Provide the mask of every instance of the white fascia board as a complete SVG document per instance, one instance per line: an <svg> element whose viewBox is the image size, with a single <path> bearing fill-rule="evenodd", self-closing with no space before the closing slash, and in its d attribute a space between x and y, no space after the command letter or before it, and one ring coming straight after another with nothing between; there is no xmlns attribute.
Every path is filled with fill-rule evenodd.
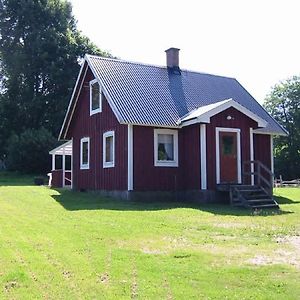
<svg viewBox="0 0 300 300"><path fill-rule="evenodd" d="M193 110L185 115L179 120L179 125L182 121L183 122L197 118L202 115L203 115L208 112L223 104L231 100L232 99L227 99L222 101L221 101L203 106L197 108Z"/></svg>
<svg viewBox="0 0 300 300"><path fill-rule="evenodd" d="M262 129L257 129L253 130L253 133L256 134L273 135L271 136L288 136L288 133L287 132L285 133L286 130L284 130L281 132L274 132L264 131L264 128L260 128Z"/></svg>
<svg viewBox="0 0 300 300"><path fill-rule="evenodd" d="M59 134L58 140L64 140L65 138L65 134L62 138L62 133L65 126L66 124L68 114L69 115L71 107L71 105L73 101L75 94L75 92L79 83L79 80L83 71L85 64L85 59L84 59L81 66L76 82L74 87L73 90L69 103L67 111ZM67 127L67 129L68 129L70 122L69 120ZM73 109L72 114L73 116L73 113L74 109ZM86 73L86 70L85 71ZM72 116L71 117L72 119Z"/></svg>
<svg viewBox="0 0 300 300"><path fill-rule="evenodd" d="M257 122L259 127L265 127L267 126L267 122L249 110L232 99L227 99L214 104L208 105L206 107L202 107L192 112L189 117L187 114L185 117L181 119L181 126L185 126L197 123L210 123L210 118L215 115L231 107L232 107L236 109L250 118ZM198 110L199 115L197 117L197 110ZM194 117L191 120L190 117Z"/></svg>
<svg viewBox="0 0 300 300"><path fill-rule="evenodd" d="M120 124L125 125L141 126L146 127L160 128L173 129L179 129L183 127L183 126L178 125L178 126L165 125L157 124L151 124L153 123L146 124L134 122L120 122Z"/></svg>

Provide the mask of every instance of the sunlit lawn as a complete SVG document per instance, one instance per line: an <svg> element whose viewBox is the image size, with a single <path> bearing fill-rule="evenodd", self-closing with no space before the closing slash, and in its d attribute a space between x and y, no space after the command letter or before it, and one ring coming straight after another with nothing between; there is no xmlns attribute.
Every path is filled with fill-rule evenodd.
<svg viewBox="0 0 300 300"><path fill-rule="evenodd" d="M57 190L31 185L32 178L0 173L0 299L203 299L300 299L300 189L276 189L281 209L280 213L272 211L257 213L247 210L241 210L224 205L195 205L184 203L161 203L157 202L135 203L102 198L95 194Z"/></svg>

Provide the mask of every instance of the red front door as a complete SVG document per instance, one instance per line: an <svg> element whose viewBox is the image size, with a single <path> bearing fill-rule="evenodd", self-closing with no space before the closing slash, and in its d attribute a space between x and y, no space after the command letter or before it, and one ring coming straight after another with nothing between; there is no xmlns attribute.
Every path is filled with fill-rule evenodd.
<svg viewBox="0 0 300 300"><path fill-rule="evenodd" d="M220 183L238 183L238 169L237 165L238 161L237 156L237 132L225 132L221 131L219 134L219 147L220 147L219 151L220 155Z"/></svg>

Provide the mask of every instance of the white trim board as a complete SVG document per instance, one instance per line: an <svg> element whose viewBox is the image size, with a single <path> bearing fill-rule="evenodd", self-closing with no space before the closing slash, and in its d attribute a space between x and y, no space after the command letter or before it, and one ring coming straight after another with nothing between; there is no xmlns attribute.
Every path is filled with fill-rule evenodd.
<svg viewBox="0 0 300 300"><path fill-rule="evenodd" d="M206 190L207 188L207 163L206 150L207 152L206 145L206 124L200 124L200 161L201 179L201 188L202 190Z"/></svg>
<svg viewBox="0 0 300 300"><path fill-rule="evenodd" d="M133 125L129 124L128 127L128 142L127 140L128 146L128 166L127 164L128 172L128 179L127 177L128 183L128 191L134 190L133 189L133 158L134 160L133 153Z"/></svg>
<svg viewBox="0 0 300 300"><path fill-rule="evenodd" d="M249 133L250 143L249 142L250 146L250 161L254 161L254 139L253 128L250 127ZM254 166L251 162L250 167L251 173L255 172L254 171ZM251 175L251 185L254 185L254 175Z"/></svg>
<svg viewBox="0 0 300 300"><path fill-rule="evenodd" d="M220 185L220 148L219 133L222 132L233 132L237 133L237 175L238 183L241 183L241 143L240 134L241 130L237 128L232 128L216 127L215 132L216 152L216 183Z"/></svg>
<svg viewBox="0 0 300 300"><path fill-rule="evenodd" d="M73 101L77 87L79 83L79 80L83 71L85 65L85 68L83 78L85 78L87 72L88 66L88 64L85 64L85 60L84 60L80 69L79 75L78 76L73 90L72 95L70 99L67 111L64 119L63 124L60 131L58 140L64 140L66 136L66 133L69 127L71 119L73 115L77 102L84 80L81 81L77 96L75 100L75 103L71 112L71 116L68 121L64 136L62 137L63 130L65 126L67 120L67 116L68 116L71 109L71 105L73 102Z"/></svg>

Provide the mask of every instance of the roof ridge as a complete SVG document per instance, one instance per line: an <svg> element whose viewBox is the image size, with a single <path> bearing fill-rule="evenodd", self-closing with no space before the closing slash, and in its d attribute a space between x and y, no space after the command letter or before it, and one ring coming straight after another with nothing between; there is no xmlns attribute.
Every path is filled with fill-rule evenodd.
<svg viewBox="0 0 300 300"><path fill-rule="evenodd" d="M127 60L121 59L104 57L96 55L86 54L85 55L85 56L103 60L113 61L118 62L129 64L133 64L137 65L153 67L163 69L167 69L167 66L153 64L140 62ZM222 75L212 74L213 73L200 72L195 70L183 69L179 69L183 72L195 73L198 74L212 76L226 78L234 80L236 80L236 78Z"/></svg>

